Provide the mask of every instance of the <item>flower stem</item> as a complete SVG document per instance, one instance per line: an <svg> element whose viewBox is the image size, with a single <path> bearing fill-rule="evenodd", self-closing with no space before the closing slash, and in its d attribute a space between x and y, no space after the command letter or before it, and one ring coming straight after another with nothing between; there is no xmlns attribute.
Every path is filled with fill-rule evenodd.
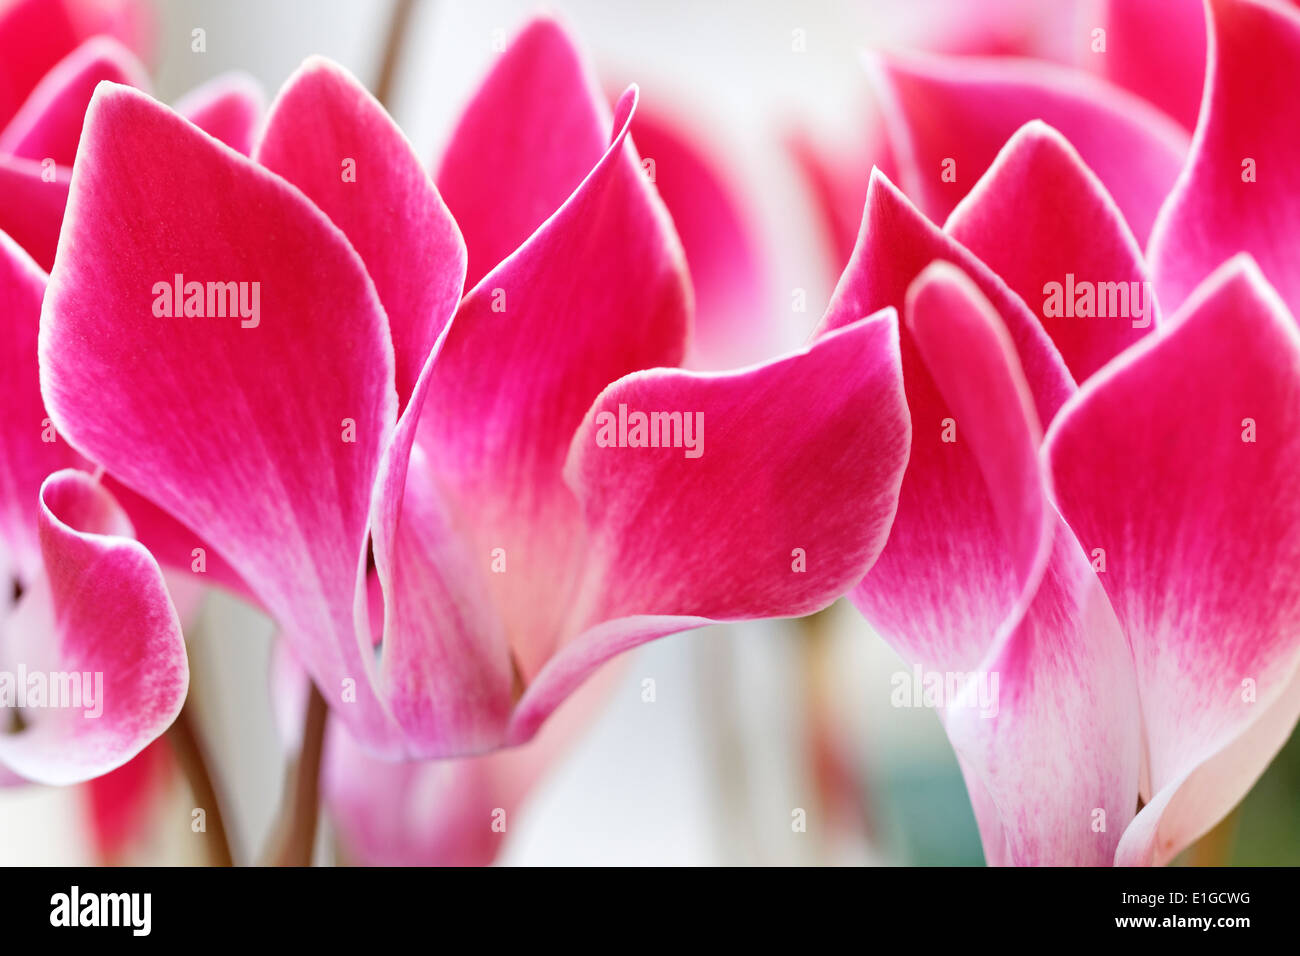
<svg viewBox="0 0 1300 956"><path fill-rule="evenodd" d="M205 834L210 864L223 867L233 866L233 858L217 791L197 729L193 705L189 697L168 732L168 739L190 787L196 807L204 811Z"/></svg>
<svg viewBox="0 0 1300 956"><path fill-rule="evenodd" d="M285 795L277 828L277 849L270 857L268 864L278 866L310 866L319 816L319 780L328 707L313 683L310 690L303 727L302 743L298 756L286 774Z"/></svg>

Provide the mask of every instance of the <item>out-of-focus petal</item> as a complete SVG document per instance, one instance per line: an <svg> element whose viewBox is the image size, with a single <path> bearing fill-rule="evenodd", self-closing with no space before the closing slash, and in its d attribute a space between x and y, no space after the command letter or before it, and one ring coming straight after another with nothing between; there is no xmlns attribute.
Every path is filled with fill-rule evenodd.
<svg viewBox="0 0 1300 956"><path fill-rule="evenodd" d="M1082 381L1151 329L1159 318L1137 244L1109 194L1063 137L1042 122L1031 122L1010 139L982 179L951 214L944 230L978 256L1036 313L1076 381Z"/></svg>
<svg viewBox="0 0 1300 956"><path fill-rule="evenodd" d="M0 318L4 323L0 338L0 379L4 384L4 397L0 405L0 584L12 591L11 575L26 586L41 572L38 530L38 500L41 484L51 472L77 463L80 457L56 434L49 422L41 395L37 362L37 339L41 304L48 278L9 237L0 232Z"/></svg>
<svg viewBox="0 0 1300 956"><path fill-rule="evenodd" d="M1219 269L1159 334L1136 346L1088 383L1053 426L1044 445L1058 506L1088 554L1103 548L1107 565L1101 579L1131 644L1137 670L1149 760L1151 797L1122 841L1116 858L1119 863L1164 863L1207 830L1245 794L1284 741L1300 709L1295 687L1300 661L1300 508L1291 489L1300 466L1300 334L1291 315L1248 258L1241 257Z"/></svg>
<svg viewBox="0 0 1300 956"><path fill-rule="evenodd" d="M442 195L460 227L470 254L465 287L470 288L520 246L576 189L607 149L611 119L609 108L582 57L562 27L550 17L538 17L513 38L465 110L452 133L435 178Z"/></svg>
<svg viewBox="0 0 1300 956"><path fill-rule="evenodd" d="M1196 124L1206 60L1206 26L1203 0L1102 0L1094 28L1105 29L1105 50L1084 53L1085 63L1110 81L1154 104L1190 130Z"/></svg>
<svg viewBox="0 0 1300 956"><path fill-rule="evenodd" d="M695 297L695 324L687 366L710 369L732 368L760 361L780 351L781 330L773 328L773 316L783 312L773 308L766 289L767 269L749 210L742 205L719 158L709 155L699 137L694 138L667 114L648 112L640 105L631 132L642 161L670 213L686 254Z"/></svg>
<svg viewBox="0 0 1300 956"><path fill-rule="evenodd" d="M910 660L941 669L969 670L982 658L992 638L1019 600L1021 587L1004 541L997 500L1008 491L992 484L964 431L969 425L955 417L906 328L900 333L903 374L912 425L911 453L889 542L870 573L852 592L853 601L878 631ZM1069 374L1040 324L1016 295L970 252L929 222L881 175L876 173L870 187L860 240L824 319L824 328L836 328L855 317L891 305L901 309L910 283L936 259L953 263L967 274L998 313L1015 347L1040 421L1049 420L1074 387Z"/></svg>
<svg viewBox="0 0 1300 956"><path fill-rule="evenodd" d="M964 273L946 262L928 267L908 292L907 321L919 350L984 472L1021 591L1016 607L995 633L986 635L988 650L973 671L952 662L939 662L937 673L971 695L943 699L945 726L960 757L990 864L1108 864L1136 803L1140 733L1137 694L1128 649L1090 563L1047 502L1039 468L1040 427L1015 353L998 317Z"/></svg>
<svg viewBox="0 0 1300 956"><path fill-rule="evenodd" d="M4 202L0 203L0 230L12 237L45 270L52 268L68 195L70 170L55 164L4 156L0 156L0 195L4 195Z"/></svg>
<svg viewBox="0 0 1300 956"><path fill-rule="evenodd" d="M466 266L466 250L458 228L405 136L375 99L346 71L322 58L310 58L287 82L272 105L256 159L300 188L346 235L366 265L388 316L395 354L399 403L404 406L438 337L460 301Z"/></svg>
<svg viewBox="0 0 1300 956"><path fill-rule="evenodd" d="M605 668L575 696L569 699L531 742L478 757L422 762L380 762L369 756L336 727L327 741L323 777L324 799L348 861L369 866L483 866L493 863L515 830L519 811L536 785L579 739L598 709L604 705L620 667Z"/></svg>
<svg viewBox="0 0 1300 956"><path fill-rule="evenodd" d="M1173 311L1220 263L1241 251L1251 253L1294 314L1300 314L1300 264L1294 251L1300 238L1300 191L1294 182L1294 160L1300 148L1300 116L1291 97L1300 73L1300 13L1282 6L1246 0L1209 2L1211 15L1209 64L1204 99L1188 164L1165 205L1151 237L1149 260L1165 311Z"/></svg>
<svg viewBox="0 0 1300 956"><path fill-rule="evenodd" d="M221 75L193 89L176 101L175 110L197 126L244 155L251 155L264 104L261 87L248 75L236 72Z"/></svg>
<svg viewBox="0 0 1300 956"><path fill-rule="evenodd" d="M880 99L903 189L936 222L944 219L986 170L1006 140L1025 123L1039 118L1063 133L1112 194L1138 239L1145 242L1160 204L1177 177L1188 148L1187 134L1177 123L1139 98L1079 71L1031 61L925 56L869 58L868 65Z"/></svg>
<svg viewBox="0 0 1300 956"><path fill-rule="evenodd" d="M42 389L53 419L71 443L128 486L162 507L218 549L292 638L326 699L361 739L382 734L391 722L369 688L373 661L362 621L353 623L366 555L369 502L379 460L396 418L392 349L382 308L361 262L340 231L294 188L135 90L104 84L91 102L58 257L46 297L39 336ZM221 284L196 301L203 315L174 315L176 281Z"/></svg>
<svg viewBox="0 0 1300 956"><path fill-rule="evenodd" d="M50 476L41 489L40 538L46 573L23 596L18 611L5 622L3 653L7 672L27 675L27 706L22 711L24 730L0 736L0 761L37 783L64 784L86 780L121 766L162 733L178 715L188 690L188 666L181 628L156 561L131 537L129 521L108 493L83 472L65 469ZM33 675L41 675L48 688L44 706L33 703Z"/></svg>
<svg viewBox="0 0 1300 956"><path fill-rule="evenodd" d="M841 274L851 257L860 228L863 205L874 168L887 176L896 178L896 169L889 151L887 138L882 134L872 138L869 146L849 156L838 157L803 132L796 132L787 138L787 149L809 188L828 247L836 277Z"/></svg>
<svg viewBox="0 0 1300 956"><path fill-rule="evenodd" d="M141 55L152 41L153 19L149 3L144 0L12 0L0 13L0 127L7 124L42 78L63 58L88 38L98 35L112 36Z"/></svg>
<svg viewBox="0 0 1300 956"><path fill-rule="evenodd" d="M681 248L663 205L644 176L627 136L637 97L633 88L620 100L614 133L597 165L545 225L487 276L464 298L427 377L427 393L419 423L419 440L469 532L472 554L489 566L498 548L507 571L489 575L495 602L506 617L510 642L526 681L559 641L559 618L568 603L567 591L586 555L577 503L561 477L572 436L595 396L615 378L643 368L678 365L684 355L690 315L690 291Z"/></svg>
<svg viewBox="0 0 1300 956"><path fill-rule="evenodd" d="M824 336L804 351L743 371L716 375L661 369L632 374L609 386L594 403L574 437L565 477L582 503L590 562L584 589L575 603L575 634L524 693L512 729L512 741L524 740L551 707L606 658L648 640L717 620L801 616L827 605L864 574L885 544L907 455L909 427L900 381L896 316L890 311ZM636 413L680 413L677 432L669 418L650 425L658 447L635 446Z"/></svg>
<svg viewBox="0 0 1300 956"><path fill-rule="evenodd" d="M105 37L96 37L83 44L58 63L41 81L0 135L0 152L38 161L50 158L60 165L71 165L75 158L85 111L96 86L102 81L125 84L147 91L149 82L143 66L130 51L117 42Z"/></svg>

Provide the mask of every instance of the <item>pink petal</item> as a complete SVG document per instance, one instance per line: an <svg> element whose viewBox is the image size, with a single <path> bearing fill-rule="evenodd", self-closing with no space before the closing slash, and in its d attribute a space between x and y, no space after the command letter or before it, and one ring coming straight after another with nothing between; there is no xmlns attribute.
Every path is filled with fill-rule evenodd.
<svg viewBox="0 0 1300 956"><path fill-rule="evenodd" d="M719 375L660 369L629 375L607 388L592 406L574 438L565 474L581 503L589 531L585 545L592 563L573 615L583 632L563 647L525 692L511 727L511 741L525 740L542 717L604 660L628 648L663 635L718 620L800 616L826 606L862 576L885 544L906 459L909 431L900 380L896 317L889 311L822 337L805 351L747 370ZM651 448L605 443L619 433L608 429L624 412L682 412L683 426L677 446ZM686 418L696 423L694 452L686 443Z"/></svg>
<svg viewBox="0 0 1300 956"><path fill-rule="evenodd" d="M399 400L404 406L440 332L456 308L463 289L467 253L458 228L404 135L376 100L346 71L325 59L311 58L287 81L273 105L255 158L299 187L346 234L372 276L389 320L395 351Z"/></svg>
<svg viewBox="0 0 1300 956"><path fill-rule="evenodd" d="M38 326L47 277L9 237L0 232L0 315L6 323L0 338L0 378L4 383L5 396L0 408L0 585L11 589L11 576L28 585L41 571L37 523L39 492L42 482L52 471L78 463L78 455L52 431L41 396L36 356Z"/></svg>
<svg viewBox="0 0 1300 956"><path fill-rule="evenodd" d="M489 556L468 550L463 531L441 494L419 447L410 459L400 520L388 537L375 536L375 561L383 589L383 650L379 683L388 708L405 733L405 753L414 757L437 758L484 752L500 746L512 706L513 669L504 624L491 602Z"/></svg>
<svg viewBox="0 0 1300 956"><path fill-rule="evenodd" d="M98 83L104 81L125 84L147 91L149 83L143 66L130 51L114 40L104 37L96 37L81 45L62 60L44 77L0 135L0 152L38 161L49 158L59 165L71 165L75 158L86 108Z"/></svg>
<svg viewBox="0 0 1300 956"><path fill-rule="evenodd" d="M259 122L264 109L263 95L260 86L250 77L240 72L221 75L193 89L175 103L175 110L197 126L244 155L251 155Z"/></svg>
<svg viewBox="0 0 1300 956"><path fill-rule="evenodd" d="M382 735L390 722L370 690L371 655L368 638L353 624L365 564L369 497L395 415L392 350L381 305L358 257L343 236L300 192L137 91L104 84L91 101L59 255L45 301L40 340L42 387L53 419L74 446L213 545L290 635L322 692L361 739ZM177 274L189 282L242 282L247 305L258 282L258 317L211 317L156 317L153 307L172 298L154 287L174 282Z"/></svg>
<svg viewBox="0 0 1300 956"><path fill-rule="evenodd" d="M157 565L141 545L129 538L130 524L113 499L84 472L65 470L51 476L41 489L40 543L47 573L23 598L19 611L5 623L5 668L12 673L42 674L50 682L67 677L83 695L74 707L64 698L56 708L53 691L43 707L28 706L22 713L27 727L18 734L0 735L0 761L36 782L62 784L86 780L121 766L161 734L177 716L186 696L189 676L183 635Z"/></svg>
<svg viewBox="0 0 1300 956"><path fill-rule="evenodd" d="M538 17L513 38L465 110L450 139L436 176L438 186L463 234L470 254L465 288L470 288L520 246L575 190L607 150L610 112L582 57L562 27L552 18Z"/></svg>
<svg viewBox="0 0 1300 956"><path fill-rule="evenodd" d="M765 359L779 350L780 330L773 327L771 316L784 314L784 310L773 308L766 286L767 270L749 209L744 206L720 157L710 154L702 138L693 136L666 114L647 113L642 105L633 124L633 136L644 166L651 162L656 187L669 211L684 248L695 295L696 316L689 365L711 369L734 368Z"/></svg>
<svg viewBox="0 0 1300 956"><path fill-rule="evenodd" d="M1038 461L1040 428L1018 360L998 316L964 273L947 263L935 263L909 289L907 322L929 371L949 405L986 479L1020 595L1015 607L994 633L984 634L986 651L972 674L966 664L937 662L940 677L960 672L980 696L945 700L945 725L961 760L990 864L1108 864L1136 803L1139 747L1137 694L1127 646L1088 559L1046 502ZM1105 811L1102 830L1095 829L1098 809Z"/></svg>
<svg viewBox="0 0 1300 956"><path fill-rule="evenodd" d="M1158 316L1136 242L1109 194L1062 136L1037 120L1026 125L1009 140L983 178L952 213L944 230L986 263L1035 311L1075 379L1081 382L1151 329ZM1074 307L1082 291L1096 299L1087 309L1093 315L1080 315ZM1054 282L1057 295L1054 305L1048 291Z"/></svg>
<svg viewBox="0 0 1300 956"><path fill-rule="evenodd" d="M1104 0L1096 19L1096 27L1105 30L1106 51L1084 54L1087 64L1109 80L1157 106L1190 130L1196 123L1206 59L1206 30L1203 0Z"/></svg>
<svg viewBox="0 0 1300 956"><path fill-rule="evenodd" d="M536 786L570 750L606 702L620 668L606 668L562 708L535 739L524 745L481 756L447 760L397 763L374 760L337 728L328 739L323 777L324 799L349 862L370 866L482 866L492 864L514 831L519 812Z"/></svg>
<svg viewBox="0 0 1300 956"><path fill-rule="evenodd" d="M1164 863L1213 825L1252 785L1294 725L1300 705L1294 686L1300 662L1300 579L1295 566L1300 550L1300 514L1290 489L1300 461L1300 338L1292 317L1250 261L1243 256L1221 268L1162 331L1128 352L1089 383L1055 423L1045 445L1059 507L1087 553L1104 548L1107 568L1101 579L1134 651L1149 758L1151 798L1118 849L1117 863ZM1256 428L1256 442L1242 440L1248 427Z"/></svg>
<svg viewBox="0 0 1300 956"><path fill-rule="evenodd" d="M888 545L870 573L850 595L874 627L910 660L943 669L964 670L976 664L1020 597L1021 589L1005 542L998 501L1007 491L992 480L964 433L971 423L959 421L928 369L906 328L901 333L902 368L912 424L910 459ZM1049 420L1074 387L1069 375L1042 327L1020 299L967 250L931 224L878 172L872 182L858 247L832 299L823 327L835 328L857 316L891 305L902 307L907 287L936 258L959 265L998 313L1016 349L1040 421Z"/></svg>
<svg viewBox="0 0 1300 956"><path fill-rule="evenodd" d="M38 161L0 156L0 195L4 195L4 202L0 202L0 230L8 234L44 269L52 268L68 195L70 169L52 165L44 166Z"/></svg>
<svg viewBox="0 0 1300 956"><path fill-rule="evenodd" d="M0 127L8 122L44 75L83 41L98 34L113 36L137 52L141 52L152 38L152 17L149 4L142 0L12 0L0 14Z"/></svg>
<svg viewBox="0 0 1300 956"><path fill-rule="evenodd" d="M1145 102L1121 90L1076 71L1032 61L916 56L880 58L869 62L899 166L901 187L936 221L945 218L990 165L1003 143L1026 122L1039 118L1063 133L1110 191L1139 240L1145 241L1161 202L1177 176L1188 147L1186 134L1177 124ZM945 182L946 167L956 178Z"/></svg>
<svg viewBox="0 0 1300 956"><path fill-rule="evenodd" d="M577 504L563 482L562 468L573 434L596 395L610 382L633 370L681 362L688 325L690 296L681 250L662 204L647 181L626 138L637 98L633 89L620 101L614 133L603 156L575 192L538 232L480 282L464 299L428 374L419 438L469 535L468 548L486 566L497 548L504 549L507 572L490 574L494 604L504 611L511 646L526 680L533 675L560 638L559 619L585 553Z"/></svg>
<svg viewBox="0 0 1300 956"><path fill-rule="evenodd" d="M1151 237L1149 256L1160 297L1167 311L1179 306L1211 271L1241 250L1253 255L1294 314L1300 314L1300 273L1293 251L1300 222L1300 193L1296 192L1291 170L1300 141L1300 120L1290 94L1300 73L1300 15L1292 9L1245 0L1229 3L1212 0L1210 8L1210 61L1203 104L1188 165L1165 205Z"/></svg>

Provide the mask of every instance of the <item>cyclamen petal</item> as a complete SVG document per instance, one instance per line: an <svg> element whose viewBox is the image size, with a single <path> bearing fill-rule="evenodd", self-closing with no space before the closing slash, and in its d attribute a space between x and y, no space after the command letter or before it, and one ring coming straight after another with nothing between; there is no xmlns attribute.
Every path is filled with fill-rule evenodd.
<svg viewBox="0 0 1300 956"><path fill-rule="evenodd" d="M1160 204L1177 177L1188 148L1186 132L1164 114L1131 94L1077 71L1031 61L926 56L892 57L869 60L899 169L900 185L933 220L944 219L990 165L1004 141L1025 123L1039 118L1063 133L1113 195L1139 241L1146 241Z"/></svg>
<svg viewBox="0 0 1300 956"><path fill-rule="evenodd" d="M510 741L526 740L553 708L604 661L646 641L715 621L804 615L829 604L872 565L885 542L906 460L909 429L901 387L895 315L886 312L823 337L803 352L739 372L714 375L662 369L633 374L609 386L595 402L575 436L565 476L583 505L592 563L574 612L582 631L560 648L524 693L511 724ZM681 412L681 439L653 447L601 440L611 415L622 418L622 407L645 412ZM702 444L686 445L686 415L703 421Z"/></svg>
<svg viewBox="0 0 1300 956"><path fill-rule="evenodd" d="M373 279L389 321L395 355L399 402L404 407L437 339L460 301L466 269L466 249L458 228L409 143L379 103L349 73L321 58L310 59L287 81L274 102L255 156L258 161L297 186L347 235Z"/></svg>
<svg viewBox="0 0 1300 956"><path fill-rule="evenodd" d="M949 675L972 695L944 700L944 724L960 758L990 864L1109 864L1123 828L1132 817L1137 795L1140 714L1128 648L1090 563L1047 502L1038 462L1040 429L1016 355L996 313L965 274L945 263L936 263L915 281L908 293L907 322L930 373L947 400L987 478L1022 594L1015 608L988 639L986 652L973 669L940 662L946 687Z"/></svg>
<svg viewBox="0 0 1300 956"><path fill-rule="evenodd" d="M1243 796L1284 741L1300 712L1295 680L1300 667L1300 507L1290 489L1300 464L1300 333L1292 316L1249 259L1241 256L1216 271L1161 332L1127 352L1085 386L1053 425L1045 444L1057 504L1087 552L1104 549L1107 570L1100 577L1131 644L1137 671L1150 768L1150 799L1120 843L1117 863L1165 863L1208 829Z"/></svg>
<svg viewBox="0 0 1300 956"><path fill-rule="evenodd" d="M1209 2L1209 64L1199 120L1188 163L1164 206L1150 240L1149 257L1160 297L1167 311L1177 308L1206 277L1225 260L1241 251L1251 253L1294 315L1300 313L1300 267L1294 250L1300 233L1300 196L1292 177L1293 160L1300 148L1300 117L1290 96L1300 71L1300 12L1280 5L1244 0Z"/></svg>
<svg viewBox="0 0 1300 956"><path fill-rule="evenodd" d="M137 53L142 53L151 41L153 30L151 6L144 0L13 0L0 11L0 126L7 124L43 77L66 55L84 41L98 34L113 37Z"/></svg>
<svg viewBox="0 0 1300 956"><path fill-rule="evenodd" d="M560 24L548 17L536 17L513 38L460 117L437 168L435 180L463 234L470 255L465 287L471 288L515 250L572 194L607 150L612 115L588 66Z"/></svg>
<svg viewBox="0 0 1300 956"><path fill-rule="evenodd" d="M649 367L678 365L685 353L691 299L682 250L661 202L646 180L627 139L637 100L634 87L620 100L614 133L597 165L545 225L465 296L428 375L418 440L464 522L472 551L486 562L500 548L510 571L490 575L494 603L503 611L511 645L524 679L529 681L560 638L561 617L585 555L577 503L561 477L573 433L599 391L624 374Z"/></svg>
<svg viewBox="0 0 1300 956"><path fill-rule="evenodd" d="M1089 50L1084 62L1109 80L1157 106L1189 130L1196 125L1206 58L1206 33L1204 0L1102 0L1096 22L1105 32L1105 52Z"/></svg>
<svg viewBox="0 0 1300 956"><path fill-rule="evenodd" d="M251 155L257 130L264 108L263 96L260 86L249 76L238 72L221 75L193 89L176 101L175 110L195 125L242 154Z"/></svg>
<svg viewBox="0 0 1300 956"><path fill-rule="evenodd" d="M48 417L41 395L36 357L38 326L47 277L9 237L0 232L0 316L5 324L0 336L0 378L5 384L5 398L0 407L0 584L12 592L12 579L29 586L41 572L37 505L40 486L52 471L78 464L80 458L64 441L60 441Z"/></svg>
<svg viewBox="0 0 1300 956"><path fill-rule="evenodd" d="M1033 310L1077 382L1086 379L1109 360L1150 331L1159 320L1159 310L1135 240L1113 200L1062 135L1037 120L1021 128L1004 147L988 171L951 214L943 230L981 259Z"/></svg>
<svg viewBox="0 0 1300 956"><path fill-rule="evenodd" d="M943 670L969 670L983 657L993 636L1011 613L1022 592L1015 565L1004 542L995 493L963 430L921 357L908 329L900 333L903 374L912 426L910 459L889 541L874 568L851 593L851 599L878 631L910 660ZM1074 387L1057 351L1024 303L967 250L927 221L882 175L873 176L858 246L832 298L823 327L834 328L851 316L893 304L901 308L909 284L936 258L961 267L997 311L1015 346L1040 421L1049 420Z"/></svg>
<svg viewBox="0 0 1300 956"><path fill-rule="evenodd" d="M0 152L23 158L40 161L48 158L61 165L71 165L75 157L85 112L96 86L102 81L126 84L147 91L149 82L143 66L130 51L115 41L105 37L95 37L71 52L44 77L0 135Z"/></svg>
<svg viewBox="0 0 1300 956"><path fill-rule="evenodd" d="M327 696L355 689L356 703L337 712L363 736L379 734L391 722L370 690L371 655L353 619L364 563L371 489L396 414L392 348L382 307L361 262L342 234L297 189L204 134L161 105L128 88L103 85L89 108L60 250L46 298L40 337L42 390L53 418L70 442L127 485L159 505L217 548L297 643L305 663ZM216 315L175 315L170 291L179 275L186 281L235 284L255 310L232 316L229 299Z"/></svg>
<svg viewBox="0 0 1300 956"><path fill-rule="evenodd" d="M22 714L26 728L16 734L0 734L0 762L31 780L55 785L83 781L121 766L159 736L178 715L188 690L188 667L182 631L156 562L138 543L130 539L130 524L111 496L83 472L67 470L50 475L40 491L40 537L45 573L23 597L18 611L5 622L1 664L10 675L27 674L27 694L33 693L33 674L48 687L44 706L29 698Z"/></svg>

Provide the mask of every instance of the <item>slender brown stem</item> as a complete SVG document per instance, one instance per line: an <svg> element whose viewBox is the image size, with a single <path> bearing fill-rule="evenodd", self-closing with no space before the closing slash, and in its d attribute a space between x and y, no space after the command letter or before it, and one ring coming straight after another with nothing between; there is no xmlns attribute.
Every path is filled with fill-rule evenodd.
<svg viewBox="0 0 1300 956"><path fill-rule="evenodd" d="M387 108L391 107L390 101L397 69L401 56L403 38L409 27L414 8L414 0L395 0L389 22L379 74L374 87L374 97Z"/></svg>
<svg viewBox="0 0 1300 956"><path fill-rule="evenodd" d="M319 780L327 718L327 705L313 683L307 704L301 748L286 777L285 794L277 827L277 848L268 861L271 866L310 866L319 816Z"/></svg>
<svg viewBox="0 0 1300 956"><path fill-rule="evenodd" d="M226 867L233 866L233 859L217 792L197 729L192 701L188 699L168 732L168 739L191 789L196 808L203 809L206 841L211 865Z"/></svg>

